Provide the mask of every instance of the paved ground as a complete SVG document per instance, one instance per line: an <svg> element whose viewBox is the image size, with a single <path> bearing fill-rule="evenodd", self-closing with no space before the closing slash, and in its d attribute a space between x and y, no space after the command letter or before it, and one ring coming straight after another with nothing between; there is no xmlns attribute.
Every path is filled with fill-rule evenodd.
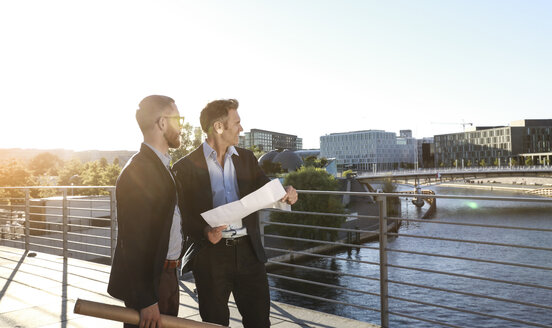
<svg viewBox="0 0 552 328"><path fill-rule="evenodd" d="M110 266L73 259L69 259L65 264L61 257L37 252L35 257L27 256L23 250L0 246L0 327L38 327L42 328L65 327L75 328L88 327L122 327L120 323L73 314L74 303L78 298L115 305L123 304L107 295L106 291ZM378 326L284 304L272 301L271 312L272 327L283 328L306 327L374 328ZM196 296L193 292L194 284L189 282L181 282L181 300L179 316L194 320L200 320L198 312ZM231 299L231 327L241 327L241 317Z"/></svg>

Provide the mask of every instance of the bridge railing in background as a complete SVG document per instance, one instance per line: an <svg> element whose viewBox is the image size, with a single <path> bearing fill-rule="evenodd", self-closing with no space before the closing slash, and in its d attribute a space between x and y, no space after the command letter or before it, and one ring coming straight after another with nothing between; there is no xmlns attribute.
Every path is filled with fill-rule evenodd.
<svg viewBox="0 0 552 328"><path fill-rule="evenodd" d="M426 174L449 173L462 173L469 172L473 173L482 172L494 172L498 171L503 172L548 172L552 171L552 165L542 165L520 166L512 166L502 165L500 166L486 166L482 167L478 166L472 167L450 167L428 168L408 169L404 169L385 171L379 171L375 172L369 171L359 173L358 178L369 177L378 177L380 176L385 177L394 174Z"/></svg>
<svg viewBox="0 0 552 328"><path fill-rule="evenodd" d="M116 241L116 212L114 187L50 187L43 186L26 188L14 187L0 187L0 213L1 241L3 245L21 248L31 251L38 251L68 257L110 264ZM34 193L45 192L50 197L30 197ZM83 192L88 195L75 195Z"/></svg>
<svg viewBox="0 0 552 328"><path fill-rule="evenodd" d="M265 247L271 255L268 266L271 291L278 294L280 302L300 297L352 309L363 315L368 312L375 314L375 319L366 317L365 321L379 321L383 327L390 327L404 319L434 326L458 327L463 325L452 324L449 317L431 317L416 309L420 307L448 311L455 317L476 316L488 320L497 320L506 326L549 327L552 322L540 322L513 315L487 313L484 309L491 301L519 308L519 312L538 311L549 314L552 309L549 296L538 302L524 300L514 293L509 295L485 294L476 289L462 289L469 282L521 287L526 293L539 293L552 296L552 285L541 281L526 281L524 276L527 271L534 270L552 273L551 261L543 261L541 265L506 260L500 256L484 259L473 254L451 255L440 251L443 242L473 245L475 249L488 246L500 248L507 252L531 249L545 254L544 259L552 259L552 248L484 240L486 235L507 229L552 238L552 229L544 228L486 224L482 223L450 222L441 218L430 220L409 219L401 216L391 217L387 215L387 204L392 197L411 199L413 194L399 194L309 191L298 191L302 195L308 194L365 197L375 210L374 215L316 213L295 211L291 213L307 216L326 216L345 222L339 227L328 227L315 223L292 223L274 222L265 214L262 222ZM116 240L116 207L113 187L86 187L90 196L68 196L77 192L80 188L62 187L50 187L58 193L53 197L38 199L30 196L40 187L23 188L0 188L0 224L2 228L0 244L15 247L110 264ZM493 265L501 267L499 277L494 271L488 274L473 274L454 267L440 266L436 267L410 266L401 261L402 256L424 256L446 260L454 259L470 265ZM462 239L440 236L403 233L396 228L400 224L446 225L453 229L473 228L479 231L476 238L469 235ZM481 197L424 195L424 198L444 199L542 203L552 206L552 199L511 197ZM395 240L414 238L430 245L430 252L388 246L388 237ZM332 237L307 237L303 234L275 234L276 227L283 227L291 231L333 231ZM450 297L466 298L471 306L455 306L447 302ZM400 290L413 287L420 291L420 297L405 296ZM405 270L412 279L396 279L392 271ZM415 278L422 274L432 274L432 283L422 283ZM438 301L430 301L423 296L430 293L442 293ZM518 270L510 274L512 268L523 269L521 278ZM317 294L317 290L327 290L326 295ZM364 251L370 251L363 257L358 254ZM321 265L321 261L327 261L329 265ZM366 301L366 297L372 297L374 301ZM374 240L363 244L362 240Z"/></svg>

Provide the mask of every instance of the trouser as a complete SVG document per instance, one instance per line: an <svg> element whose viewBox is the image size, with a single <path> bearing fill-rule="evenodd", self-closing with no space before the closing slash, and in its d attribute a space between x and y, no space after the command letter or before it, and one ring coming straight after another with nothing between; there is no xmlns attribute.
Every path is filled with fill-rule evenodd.
<svg viewBox="0 0 552 328"><path fill-rule="evenodd" d="M253 250L250 239L247 235L242 242L232 246L227 246L224 239L215 245L210 244L202 248L195 256L193 264L193 273L198 293L200 315L203 321L228 326L229 322L229 314L228 301L231 292L233 294L237 307L242 317L242 323L245 328L259 328L270 327L269 315L270 309L270 299L267 276L264 264L258 260Z"/></svg>
<svg viewBox="0 0 552 328"><path fill-rule="evenodd" d="M179 307L179 289L178 280L175 268L164 268L161 275L159 289L159 298L158 305L160 313L173 316L177 316ZM139 326L125 323L123 328L134 328Z"/></svg>

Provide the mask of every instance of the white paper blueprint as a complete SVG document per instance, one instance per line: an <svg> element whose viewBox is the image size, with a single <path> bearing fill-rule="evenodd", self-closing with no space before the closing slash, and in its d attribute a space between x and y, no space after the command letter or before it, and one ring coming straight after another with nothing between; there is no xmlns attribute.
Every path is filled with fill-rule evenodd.
<svg viewBox="0 0 552 328"><path fill-rule="evenodd" d="M220 206L200 214L211 227L215 227L232 224L240 220L254 212L266 208L275 208L290 211L291 207L289 204L278 201L283 198L286 193L282 185L278 179L274 179L263 186L254 192L246 196L239 200Z"/></svg>

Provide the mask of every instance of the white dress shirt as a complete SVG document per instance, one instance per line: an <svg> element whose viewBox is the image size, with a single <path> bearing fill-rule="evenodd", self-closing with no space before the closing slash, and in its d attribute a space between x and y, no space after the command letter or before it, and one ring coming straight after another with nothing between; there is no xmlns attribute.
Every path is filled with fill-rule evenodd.
<svg viewBox="0 0 552 328"><path fill-rule="evenodd" d="M223 168L217 160L217 153L207 142L203 142L203 150L209 173L212 192L213 206L217 207L234 201L239 200L239 192L236 173L232 159L232 155L239 156L234 146L228 147L223 161L224 165ZM222 233L222 238L235 238L247 235L247 229L243 225L241 221L230 225Z"/></svg>
<svg viewBox="0 0 552 328"><path fill-rule="evenodd" d="M177 196L177 201L174 212L173 217L170 233L168 250L167 254L166 259L171 260L176 260L179 258L182 251L183 243L182 231L181 214L178 205L178 193ZM168 171L176 186L172 173L170 170L170 163L171 157L167 154L163 154L149 144L144 142L144 144L151 148L154 152L159 158L162 162Z"/></svg>

